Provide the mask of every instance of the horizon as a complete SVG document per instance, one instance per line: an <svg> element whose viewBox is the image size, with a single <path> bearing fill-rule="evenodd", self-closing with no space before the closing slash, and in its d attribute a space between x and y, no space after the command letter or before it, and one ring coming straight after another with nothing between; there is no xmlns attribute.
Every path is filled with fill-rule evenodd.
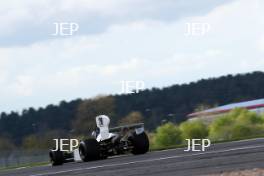
<svg viewBox="0 0 264 176"><path fill-rule="evenodd" d="M63 99L58 102L52 102L43 106L35 107L33 106L25 107L19 110L10 110L9 112L1 111L0 110L0 114L2 113L9 114L13 112L17 113L20 115L22 114L23 110L28 110L31 108L33 108L35 110L44 109L48 106L50 105L57 106L62 102L66 102L66 103L77 100L86 100L90 99L92 100L98 98L96 97L104 96L102 97L106 96L127 95L124 93L120 94L100 94L90 97L82 98L78 97L68 100ZM221 77L226 77L230 75L235 76L248 74L252 74L258 72L264 73L263 71L260 71L256 70L256 71L241 73L230 74L222 75L215 77L202 78L197 80L192 81L180 84L175 83L175 84L170 85L162 87L157 87L147 88L139 91L144 91L153 89L158 88L156 89L161 89L161 90L172 86L179 85L179 86L184 85L189 85L192 83L196 84L197 83L200 81L204 80L217 79ZM238 103L238 101L236 102L229 102L232 103ZM251 101L252 100L247 100L247 101ZM131 94L132 95L136 93ZM219 106L224 106L222 105L221 105ZM253 100L255 99L251 99Z"/></svg>

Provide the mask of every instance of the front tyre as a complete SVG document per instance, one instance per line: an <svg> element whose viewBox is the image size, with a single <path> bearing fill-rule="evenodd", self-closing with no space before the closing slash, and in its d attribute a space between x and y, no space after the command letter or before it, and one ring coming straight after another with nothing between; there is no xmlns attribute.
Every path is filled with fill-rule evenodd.
<svg viewBox="0 0 264 176"><path fill-rule="evenodd" d="M84 160L84 162L96 160L100 159L100 146L98 142L97 143L96 139L87 139L83 141L82 141L79 146L79 150L80 156L83 162Z"/></svg>
<svg viewBox="0 0 264 176"><path fill-rule="evenodd" d="M144 131L143 133L139 134L134 133L133 136L131 140L133 146L132 153L132 154L136 155L140 154L144 154L148 152L149 150L149 140L147 135Z"/></svg>
<svg viewBox="0 0 264 176"><path fill-rule="evenodd" d="M50 159L52 166L56 166L61 165L64 163L64 156L63 152L58 150L59 151L53 151L51 149L49 153Z"/></svg>

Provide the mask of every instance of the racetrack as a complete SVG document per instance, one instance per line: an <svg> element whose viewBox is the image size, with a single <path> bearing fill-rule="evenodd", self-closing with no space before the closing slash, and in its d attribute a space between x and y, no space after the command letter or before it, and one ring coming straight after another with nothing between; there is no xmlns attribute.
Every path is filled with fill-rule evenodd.
<svg viewBox="0 0 264 176"><path fill-rule="evenodd" d="M44 166L29 168L23 168L10 171L1 172L0 175L11 176L46 176L50 175L67 176L118 176L116 175L125 176L169 176L183 176L206 175L208 174L241 169L264 168L264 138L248 140L243 141L218 144L212 145L206 152L184 152L184 148L154 152L150 152L144 155L140 155L136 156L130 155L110 158L105 160L83 163L84 162L76 163L68 163L58 167Z"/></svg>

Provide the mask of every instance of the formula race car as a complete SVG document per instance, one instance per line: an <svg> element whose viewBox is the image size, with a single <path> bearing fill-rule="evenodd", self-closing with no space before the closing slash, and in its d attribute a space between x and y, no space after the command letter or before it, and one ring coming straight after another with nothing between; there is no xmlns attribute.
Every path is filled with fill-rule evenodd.
<svg viewBox="0 0 264 176"><path fill-rule="evenodd" d="M149 140L144 130L144 124L142 123L123 126L118 127L109 129L110 120L108 116L104 115L100 115L96 117L96 121L97 129L93 131L91 137L87 138L87 139L80 142L78 149L68 152L64 152L60 150L50 150L49 154L51 162L53 166L57 165L61 165L67 162L82 161L86 162L88 161L92 161L101 159L105 159L109 156L119 155L129 153L136 155L141 154L148 152L149 148Z"/></svg>

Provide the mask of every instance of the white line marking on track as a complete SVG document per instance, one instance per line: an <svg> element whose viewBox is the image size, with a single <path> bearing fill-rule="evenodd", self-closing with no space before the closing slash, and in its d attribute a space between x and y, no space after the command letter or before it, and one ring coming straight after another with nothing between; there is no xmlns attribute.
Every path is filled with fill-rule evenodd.
<svg viewBox="0 0 264 176"><path fill-rule="evenodd" d="M19 170L28 168L30 167L18 167L20 168L15 168L15 170Z"/></svg>
<svg viewBox="0 0 264 176"><path fill-rule="evenodd" d="M72 169L60 171L52 172L37 174L29 175L32 176L43 176L60 174L65 173L79 171L85 170L89 170L106 167L111 167L127 165L141 163L151 162L164 160L178 158L186 157L191 156L196 156L208 154L218 153L222 153L232 151L248 149L252 149L264 147L264 145L258 145L256 146L252 146L236 148L223 150L215 151L210 151L206 152L198 153L187 155L176 156L164 157L160 158L150 159L135 161L130 162L113 164L109 164L98 166L89 167Z"/></svg>

